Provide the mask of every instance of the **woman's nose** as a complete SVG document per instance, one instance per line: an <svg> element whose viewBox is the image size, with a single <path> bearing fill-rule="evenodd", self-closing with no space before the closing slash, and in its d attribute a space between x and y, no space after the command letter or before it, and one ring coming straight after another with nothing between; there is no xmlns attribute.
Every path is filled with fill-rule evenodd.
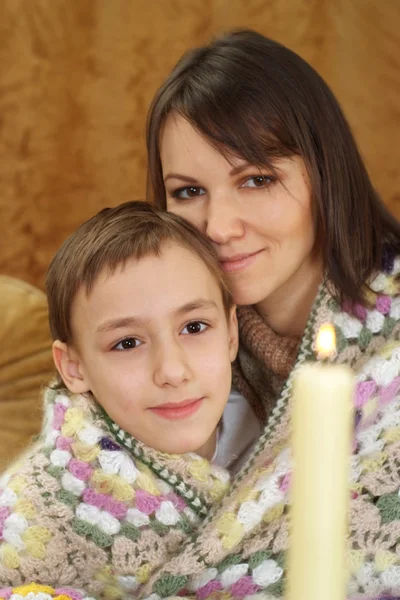
<svg viewBox="0 0 400 600"><path fill-rule="evenodd" d="M225 244L234 239L242 237L245 231L245 226L240 213L234 202L228 199L219 197L209 202L206 217L205 232L212 242L219 245Z"/></svg>
<svg viewBox="0 0 400 600"><path fill-rule="evenodd" d="M177 343L169 343L157 349L154 366L154 381L157 386L162 387L169 386L174 387L178 387L191 379L191 373L187 357L182 347Z"/></svg>

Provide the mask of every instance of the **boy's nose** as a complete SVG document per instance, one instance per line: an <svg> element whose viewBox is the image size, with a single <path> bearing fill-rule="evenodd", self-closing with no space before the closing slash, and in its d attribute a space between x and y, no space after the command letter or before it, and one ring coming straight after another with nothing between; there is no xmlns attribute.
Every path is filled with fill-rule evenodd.
<svg viewBox="0 0 400 600"><path fill-rule="evenodd" d="M169 344L168 347L158 349L154 368L154 381L157 386L162 387L167 386L178 387L190 379L191 373L184 350L177 344L175 345Z"/></svg>

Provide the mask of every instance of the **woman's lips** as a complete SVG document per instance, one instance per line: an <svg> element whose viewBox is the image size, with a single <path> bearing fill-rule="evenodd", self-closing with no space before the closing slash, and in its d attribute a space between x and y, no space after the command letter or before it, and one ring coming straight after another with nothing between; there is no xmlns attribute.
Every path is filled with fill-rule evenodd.
<svg viewBox="0 0 400 600"><path fill-rule="evenodd" d="M256 260L258 256L263 250L258 251L253 253L238 255L231 257L227 259L220 259L221 266L224 271L228 273L239 271L244 269L251 265Z"/></svg>
<svg viewBox="0 0 400 600"><path fill-rule="evenodd" d="M149 409L157 415L169 420L173 420L186 418L192 415L199 409L204 398L202 396L201 398L185 400L185 401L178 403L168 403L157 407L153 407Z"/></svg>

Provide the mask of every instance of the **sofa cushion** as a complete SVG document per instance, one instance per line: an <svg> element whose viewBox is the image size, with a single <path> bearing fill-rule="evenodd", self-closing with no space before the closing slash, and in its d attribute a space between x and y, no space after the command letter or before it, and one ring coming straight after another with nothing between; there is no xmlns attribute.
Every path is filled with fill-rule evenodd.
<svg viewBox="0 0 400 600"><path fill-rule="evenodd" d="M0 452L0 470L26 446L34 435L39 431L42 417L42 388L52 378L54 371L51 350L51 338L48 323L48 314L46 296L42 291L22 281L6 276L0 276Z"/></svg>

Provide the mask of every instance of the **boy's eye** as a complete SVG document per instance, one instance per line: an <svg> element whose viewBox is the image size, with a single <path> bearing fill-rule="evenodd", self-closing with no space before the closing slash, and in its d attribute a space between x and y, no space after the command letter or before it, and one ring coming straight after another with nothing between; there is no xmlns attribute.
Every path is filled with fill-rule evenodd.
<svg viewBox="0 0 400 600"><path fill-rule="evenodd" d="M186 187L180 188L173 192L172 196L177 199L181 199L183 200L192 198L206 194L204 188L193 186L189 186L191 187Z"/></svg>
<svg viewBox="0 0 400 600"><path fill-rule="evenodd" d="M189 323L183 328L182 333L185 335L197 334L201 333L206 330L208 326L206 323L198 321L194 321Z"/></svg>
<svg viewBox="0 0 400 600"><path fill-rule="evenodd" d="M121 351L133 349L141 345L141 343L138 339L133 337L129 337L122 340L117 344L113 347L114 350Z"/></svg>
<svg viewBox="0 0 400 600"><path fill-rule="evenodd" d="M266 187L273 182L273 177L266 175L259 175L255 176L249 177L242 183L241 187L256 188L264 188Z"/></svg>

